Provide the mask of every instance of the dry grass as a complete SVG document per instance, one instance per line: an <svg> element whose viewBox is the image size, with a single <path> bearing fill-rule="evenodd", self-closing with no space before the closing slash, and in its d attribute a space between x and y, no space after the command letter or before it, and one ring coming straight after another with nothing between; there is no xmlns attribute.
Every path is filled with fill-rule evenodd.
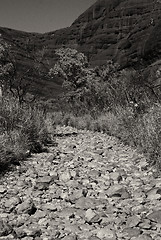
<svg viewBox="0 0 161 240"><path fill-rule="evenodd" d="M23 105L22 107L17 100L12 98L7 97L1 102L0 115L0 168L1 170L12 163L16 162L25 158L29 153L34 152L39 152L43 151L45 145L53 140L52 135L54 132L54 128L49 114L44 114L44 111L40 110L34 106Z"/></svg>
<svg viewBox="0 0 161 240"><path fill-rule="evenodd" d="M135 110L131 107L122 107L118 106L112 111L102 113L98 115L94 118L90 113L80 116L75 116L72 112L66 113L60 111L53 114L53 120L55 124L59 124L63 125L70 126L80 129L85 129L95 131L99 131L115 136L125 143L132 146L137 148L147 156L147 158L151 164L156 164L157 167L161 169L161 108L161 104L155 104L147 110L144 114L136 114Z"/></svg>

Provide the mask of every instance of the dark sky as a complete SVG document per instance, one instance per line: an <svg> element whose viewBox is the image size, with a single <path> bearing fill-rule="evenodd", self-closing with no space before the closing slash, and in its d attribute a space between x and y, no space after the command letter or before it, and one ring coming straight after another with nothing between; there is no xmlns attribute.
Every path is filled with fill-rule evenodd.
<svg viewBox="0 0 161 240"><path fill-rule="evenodd" d="M5 27L31 32L42 32L40 33L51 31L65 27L70 26L73 21L97 0L0 0L0 26Z"/></svg>

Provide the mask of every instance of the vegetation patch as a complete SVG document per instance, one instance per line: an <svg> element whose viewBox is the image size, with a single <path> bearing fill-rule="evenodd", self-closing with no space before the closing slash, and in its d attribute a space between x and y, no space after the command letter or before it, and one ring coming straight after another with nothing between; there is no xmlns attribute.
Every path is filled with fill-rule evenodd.
<svg viewBox="0 0 161 240"><path fill-rule="evenodd" d="M88 129L94 131L101 131L117 137L125 143L137 148L147 156L149 163L154 164L161 169L161 128L160 124L161 120L161 105L160 101L161 97L161 91L159 79L161 74L160 69L158 66L153 67L142 70L137 70L131 69L125 70L121 70L118 65L113 63L112 61L108 61L107 64L100 67L91 68L88 64L86 57L75 50L69 49L60 49L55 51L59 57L58 61L50 72L51 75L57 75L64 78L64 88L68 88L68 92L57 106L57 110L53 115L53 119L56 125L57 124L69 125L81 129Z"/></svg>

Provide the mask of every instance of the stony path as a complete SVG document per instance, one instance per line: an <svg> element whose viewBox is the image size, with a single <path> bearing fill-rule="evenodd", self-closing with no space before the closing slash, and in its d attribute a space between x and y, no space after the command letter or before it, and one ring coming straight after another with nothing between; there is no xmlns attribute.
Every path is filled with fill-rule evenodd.
<svg viewBox="0 0 161 240"><path fill-rule="evenodd" d="M8 173L0 179L0 239L47 240L56 240L60 239L67 240L121 240L125 239L130 240L161 240L161 178L154 177L152 169L147 169L147 164L145 158L129 147L122 144L116 139L105 134L83 131L73 134L74 129L58 127L57 130L58 134L57 139L58 147L50 147L49 153L43 153L34 155L20 166L13 172ZM64 135L61 133L68 133Z"/></svg>

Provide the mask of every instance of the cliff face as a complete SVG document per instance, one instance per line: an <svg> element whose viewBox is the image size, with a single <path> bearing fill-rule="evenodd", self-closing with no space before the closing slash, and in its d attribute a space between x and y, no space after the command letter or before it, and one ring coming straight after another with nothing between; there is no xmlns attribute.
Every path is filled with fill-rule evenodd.
<svg viewBox="0 0 161 240"><path fill-rule="evenodd" d="M111 58L120 63L121 65L126 66L137 64L140 60L152 62L151 61L155 58L159 57L161 48L161 1L155 0L99 0L84 13L67 29L56 31L53 37L53 45L57 47L63 45L72 46L87 54L92 64L102 64L107 59Z"/></svg>
<svg viewBox="0 0 161 240"><path fill-rule="evenodd" d="M97 0L95 4L88 9L80 16L73 23L70 27L47 33L42 34L32 33L27 33L4 28L0 28L0 32L5 40L12 45L12 51L21 68L34 65L33 64L32 54L39 56L39 51L45 47L45 56L48 60L48 64L52 66L56 60L54 50L63 46L75 48L87 55L91 65L101 65L108 59L112 59L123 67L146 65L150 64L161 58L161 0Z"/></svg>
<svg viewBox="0 0 161 240"><path fill-rule="evenodd" d="M46 52L50 60L54 59L54 49L63 46L73 47L85 53L88 57L91 63L95 65L99 65L103 63L108 59L112 59L124 66L134 65L140 63L140 61L150 63L154 60L160 57L161 51L161 0L97 0L95 4L88 9L79 17L74 22L70 27L43 34L30 33L7 31L9 41L14 39L14 44L18 44L19 48L23 48L24 43L24 39L30 39L29 44L37 50L45 46L46 48Z"/></svg>

